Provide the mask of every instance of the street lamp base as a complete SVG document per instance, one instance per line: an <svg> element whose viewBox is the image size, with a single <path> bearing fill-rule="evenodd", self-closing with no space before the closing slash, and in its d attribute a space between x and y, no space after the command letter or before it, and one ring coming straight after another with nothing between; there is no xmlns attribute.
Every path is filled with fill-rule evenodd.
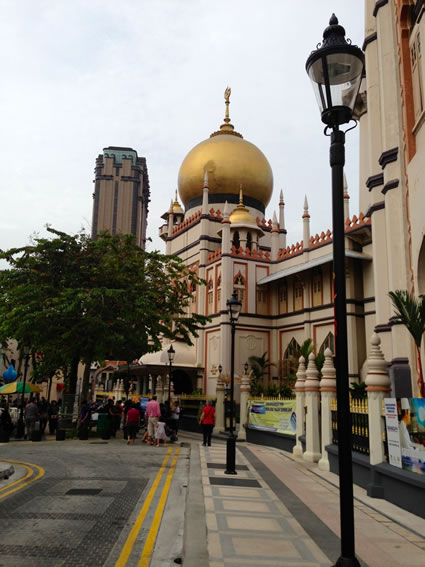
<svg viewBox="0 0 425 567"><path fill-rule="evenodd" d="M236 437L232 434L227 438L226 455L226 467L225 474L229 474L236 475L237 473L235 469L235 464L236 442Z"/></svg>
<svg viewBox="0 0 425 567"><path fill-rule="evenodd" d="M343 557L341 556L337 561L333 567L361 567L359 562L355 556L351 557Z"/></svg>

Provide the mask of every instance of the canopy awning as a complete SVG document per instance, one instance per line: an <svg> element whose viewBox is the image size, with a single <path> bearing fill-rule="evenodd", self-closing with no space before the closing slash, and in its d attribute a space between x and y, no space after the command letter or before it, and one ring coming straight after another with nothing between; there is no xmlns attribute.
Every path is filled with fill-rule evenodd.
<svg viewBox="0 0 425 567"><path fill-rule="evenodd" d="M320 266L333 261L333 254L327 254L300 264L298 264L270 275L258 281L257 285L267 284L284 278L294 274ZM345 250L346 257L367 261L371 261L372 257L366 254L350 250Z"/></svg>

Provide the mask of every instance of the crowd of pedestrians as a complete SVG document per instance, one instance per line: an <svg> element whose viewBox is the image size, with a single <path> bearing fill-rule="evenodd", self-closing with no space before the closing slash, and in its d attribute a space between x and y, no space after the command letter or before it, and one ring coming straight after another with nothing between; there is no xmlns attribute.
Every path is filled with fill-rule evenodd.
<svg viewBox="0 0 425 567"><path fill-rule="evenodd" d="M39 399L30 396L29 400L24 400L24 407L22 413L25 428L24 431L24 439L31 439L37 434L41 438L45 433L48 425L50 434L55 434L58 425L59 407L58 402L55 400L48 402L44 396ZM12 406L4 399L0 405L0 435L9 437L17 428L19 419L21 414L21 399L17 398Z"/></svg>

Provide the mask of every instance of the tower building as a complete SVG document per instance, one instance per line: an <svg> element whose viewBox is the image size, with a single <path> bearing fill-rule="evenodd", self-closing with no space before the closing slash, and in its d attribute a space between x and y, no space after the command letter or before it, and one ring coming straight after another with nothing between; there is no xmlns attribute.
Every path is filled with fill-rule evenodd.
<svg viewBox="0 0 425 567"><path fill-rule="evenodd" d="M107 231L113 234L133 234L136 238L136 242L140 247L145 248L149 197L150 197L148 172L145 157L139 157L136 150L126 147L109 146L103 150L96 160L95 175L95 189L93 195L92 237L95 238L99 232Z"/></svg>

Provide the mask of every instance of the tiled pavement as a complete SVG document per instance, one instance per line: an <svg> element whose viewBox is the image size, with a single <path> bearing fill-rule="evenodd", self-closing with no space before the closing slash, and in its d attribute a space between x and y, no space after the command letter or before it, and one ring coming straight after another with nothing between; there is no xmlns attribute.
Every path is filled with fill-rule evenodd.
<svg viewBox="0 0 425 567"><path fill-rule="evenodd" d="M317 467L276 449L248 444L237 446L237 476L225 475L226 446L220 442L209 448L193 446L193 451L199 451L206 514L209 567L247 567L251 565L274 567L318 567L331 565L339 557L339 499L336 475L319 471ZM362 489L355 487L356 553L362 564L371 567L425 566L425 520L412 515L382 500L370 499Z"/></svg>

